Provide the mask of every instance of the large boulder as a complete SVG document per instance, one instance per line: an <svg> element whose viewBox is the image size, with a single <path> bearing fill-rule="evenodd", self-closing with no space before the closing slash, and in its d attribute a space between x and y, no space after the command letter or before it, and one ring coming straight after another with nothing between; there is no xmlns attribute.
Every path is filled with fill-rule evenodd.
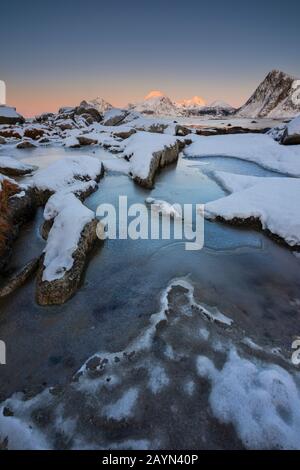
<svg viewBox="0 0 300 470"><path fill-rule="evenodd" d="M91 106L88 102L84 101L82 101L79 106L75 108L75 114L78 115L88 115L92 117L94 121L98 122L102 121L103 117L99 111L95 108Z"/></svg>
<svg viewBox="0 0 300 470"><path fill-rule="evenodd" d="M24 131L24 137L29 138L34 140L38 140L44 135L45 131L45 130L39 127L35 127L34 126L30 127L27 127Z"/></svg>
<svg viewBox="0 0 300 470"><path fill-rule="evenodd" d="M34 216L36 208L36 201L34 191L30 188L21 186L14 181L1 175L0 176L0 211L1 215L0 224L0 272L4 269L10 258L13 243L18 235L21 226L30 220Z"/></svg>
<svg viewBox="0 0 300 470"><path fill-rule="evenodd" d="M128 111L117 108L112 108L105 112L103 119L103 123L101 123L105 126L116 126L122 123L127 116L128 115Z"/></svg>
<svg viewBox="0 0 300 470"><path fill-rule="evenodd" d="M168 146L161 150L153 153L152 156L151 162L149 167L148 176L144 178L131 172L131 175L134 181L141 186L149 189L153 188L154 184L155 176L158 170L172 163L177 162L180 150L178 142L175 143L175 144Z"/></svg>
<svg viewBox="0 0 300 470"><path fill-rule="evenodd" d="M85 197L96 189L97 183L103 175L104 169L101 161L96 158L88 156L78 156L74 157L68 157L62 160L58 160L50 165L46 168L38 170L29 181L29 183L36 193L37 203L40 205L44 205L52 194L57 192L66 191L66 193L71 192Z"/></svg>
<svg viewBox="0 0 300 470"><path fill-rule="evenodd" d="M61 304L67 301L76 291L79 285L87 258L87 255L93 246L97 239L96 226L97 228L97 219L94 217L94 213L82 204L78 198L73 194L68 195L57 193L50 198L45 208L44 217L50 222L53 218L53 223L50 229L44 254L41 260L37 278L37 289L36 294L37 302L41 305L46 305Z"/></svg>
<svg viewBox="0 0 300 470"><path fill-rule="evenodd" d="M24 139L16 145L16 148L19 149L25 149L36 148L36 145L30 140Z"/></svg>
<svg viewBox="0 0 300 470"><path fill-rule="evenodd" d="M281 143L285 145L299 145L300 143L300 115L299 115L287 124L284 131L281 139Z"/></svg>
<svg viewBox="0 0 300 470"><path fill-rule="evenodd" d="M9 128L3 128L5 129L0 129L0 136L11 139L21 139L22 133L18 128L13 129Z"/></svg>
<svg viewBox="0 0 300 470"><path fill-rule="evenodd" d="M129 174L135 182L144 187L149 188L153 187L155 175L158 170L169 164L177 161L179 155L180 149L177 137L164 134L158 134L147 132L138 132L122 142L119 146L121 151L123 149L122 155L129 163Z"/></svg>
<svg viewBox="0 0 300 470"><path fill-rule="evenodd" d="M24 123L25 121L24 117L18 113L16 112L16 108L7 106L5 105L0 105L0 125L6 124L11 125L19 123Z"/></svg>
<svg viewBox="0 0 300 470"><path fill-rule="evenodd" d="M11 157L5 156L0 156L0 173L1 173L8 176L21 176L26 175L32 173L35 169L36 171L37 167L30 165L22 163L22 162Z"/></svg>

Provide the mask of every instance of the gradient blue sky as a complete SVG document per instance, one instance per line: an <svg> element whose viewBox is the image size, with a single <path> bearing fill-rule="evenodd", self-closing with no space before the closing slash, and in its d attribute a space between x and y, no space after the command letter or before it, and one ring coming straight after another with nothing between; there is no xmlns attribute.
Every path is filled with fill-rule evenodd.
<svg viewBox="0 0 300 470"><path fill-rule="evenodd" d="M46 0L14 0L14 2L1 2L0 22L0 79L7 81L7 102L17 107L20 112L29 115L43 111L54 111L59 105L77 104L81 99L101 96L116 105L124 105L131 101L139 100L152 89L159 89L174 99L188 98L199 94L209 102L216 99L223 99L236 106L243 103L270 69L277 68L300 77L300 19L300 2L295 0L279 1L275 0L245 1L240 0L210 1L156 0L146 1Z"/></svg>

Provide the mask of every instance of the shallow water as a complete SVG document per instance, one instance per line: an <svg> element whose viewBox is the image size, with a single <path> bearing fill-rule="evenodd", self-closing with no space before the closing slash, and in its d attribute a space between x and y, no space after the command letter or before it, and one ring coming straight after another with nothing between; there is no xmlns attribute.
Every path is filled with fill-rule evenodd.
<svg viewBox="0 0 300 470"><path fill-rule="evenodd" d="M122 351L148 323L150 315L159 310L160 295L172 278L183 277L195 285L195 296L205 304L215 307L233 320L236 328L242 330L260 344L270 347L281 347L283 354L288 355L293 337L299 333L299 312L300 262L289 250L278 245L259 232L205 221L205 247L199 251L186 251L183 242L166 240L107 240L98 244L91 255L81 287L75 296L63 306L41 307L34 302L35 284L34 278L11 296L0 301L0 338L7 343L7 365L0 369L0 399L20 390L67 382L86 360L97 351ZM223 157L209 157L196 161L181 158L178 163L165 169L157 176L155 188L150 191L140 188L124 175L109 172L100 182L99 189L86 200L86 205L95 210L101 202L116 203L119 195L127 195L129 202L142 202L149 196L177 203L203 203L222 197L225 193L209 175L214 169L258 176L272 176L273 174L251 163ZM44 244L39 235L41 210L33 223L25 227L17 243L12 264L17 267L42 250ZM14 152L24 161L42 166L64 155L90 154L102 159L117 158L103 150L65 150L61 148Z"/></svg>

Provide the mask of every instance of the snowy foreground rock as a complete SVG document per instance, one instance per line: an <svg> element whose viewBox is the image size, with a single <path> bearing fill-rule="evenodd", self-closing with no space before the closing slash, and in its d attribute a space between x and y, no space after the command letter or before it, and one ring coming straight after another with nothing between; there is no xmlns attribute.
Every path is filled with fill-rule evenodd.
<svg viewBox="0 0 300 470"><path fill-rule="evenodd" d="M83 205L79 199L72 193L59 192L51 196L46 205L44 212L45 220L53 222L48 237L47 242L40 265L37 280L37 301L40 305L61 304L70 298L76 291L81 278L87 255L97 238L96 231L97 220L95 218L93 212Z"/></svg>
<svg viewBox="0 0 300 470"><path fill-rule="evenodd" d="M246 225L259 226L266 231L274 238L285 243L291 247L300 248L300 213L299 209L300 193L300 181L298 178L272 177L258 177L239 175L222 172L214 172L215 177L225 189L233 194L215 201L210 202L205 205L205 213L207 218L212 219L216 219L239 225Z"/></svg>
<svg viewBox="0 0 300 470"><path fill-rule="evenodd" d="M152 189L155 175L158 169L177 161L179 154L179 146L178 139L173 136L162 134L155 134L147 132L138 132L122 142L119 149L122 150L121 156L129 161L129 174L139 185Z"/></svg>
<svg viewBox="0 0 300 470"><path fill-rule="evenodd" d="M56 161L48 167L37 171L28 182L34 188L37 194L37 198L40 205L45 204L49 197L53 194L60 191L68 192L72 192L84 198L96 189L96 182L99 181L103 173L103 167L101 161L93 157L87 156L81 156L77 157L69 157Z"/></svg>
<svg viewBox="0 0 300 470"><path fill-rule="evenodd" d="M79 284L86 260L87 255L97 238L96 231L97 222L92 211L85 207L81 201L97 189L97 183L103 174L103 166L100 160L87 156L67 158L57 161L45 169L37 171L33 176L29 184L35 190L38 204L46 204L44 211L45 222L43 232L47 242L40 264L37 281L37 300L40 305L59 304L63 303L73 295Z"/></svg>
<svg viewBox="0 0 300 470"><path fill-rule="evenodd" d="M10 176L20 176L25 175L31 173L35 170L36 170L36 167L30 165L24 164L21 162L13 158L6 156L0 156L0 173Z"/></svg>
<svg viewBox="0 0 300 470"><path fill-rule="evenodd" d="M193 135L192 138L193 143L183 151L186 157L226 156L234 157L256 163L267 169L282 173L291 176L300 176L300 146L284 146L275 141L271 136L262 134L238 134L240 135L217 136L206 137Z"/></svg>
<svg viewBox="0 0 300 470"><path fill-rule="evenodd" d="M282 138L282 143L286 145L300 145L300 115L294 119L289 123L287 124L284 132Z"/></svg>
<svg viewBox="0 0 300 470"><path fill-rule="evenodd" d="M0 212L1 216L0 225L0 271L4 270L9 260L12 253L12 246L19 233L21 226L32 218L36 209L36 203L34 191L25 185L21 185L12 179L5 176L0 173Z"/></svg>
<svg viewBox="0 0 300 470"><path fill-rule="evenodd" d="M22 123L25 121L23 117L18 113L17 113L15 108L3 105L0 105L0 125L6 124L10 125L18 123Z"/></svg>
<svg viewBox="0 0 300 470"><path fill-rule="evenodd" d="M284 145L300 145L300 115L299 115L286 124L281 124L269 130L267 134L271 137L276 141Z"/></svg>

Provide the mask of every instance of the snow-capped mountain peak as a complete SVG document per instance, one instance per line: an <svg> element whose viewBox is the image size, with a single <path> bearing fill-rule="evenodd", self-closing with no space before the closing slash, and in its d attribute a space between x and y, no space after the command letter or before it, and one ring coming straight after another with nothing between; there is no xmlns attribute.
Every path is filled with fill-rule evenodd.
<svg viewBox="0 0 300 470"><path fill-rule="evenodd" d="M109 110L113 108L113 106L108 102L102 98L100 97L95 97L97 98L87 101L87 104L96 109L102 114Z"/></svg>
<svg viewBox="0 0 300 470"><path fill-rule="evenodd" d="M162 115L176 115L176 106L174 102L168 97L158 90L153 90L149 94L145 96L144 100L138 103L133 107L135 111L147 114Z"/></svg>
<svg viewBox="0 0 300 470"><path fill-rule="evenodd" d="M293 117L300 113L300 80L279 70L273 70L266 76L246 103L242 106L238 112L238 115L244 117L253 117L288 118Z"/></svg>
<svg viewBox="0 0 300 470"><path fill-rule="evenodd" d="M202 97L198 96L194 96L193 98L189 99L184 99L180 101L177 102L178 107L189 108L201 107L206 105L206 103L204 99Z"/></svg>
<svg viewBox="0 0 300 470"><path fill-rule="evenodd" d="M220 100L215 100L217 101L213 101L209 106L211 108L217 108L228 109L230 110L235 109L232 106L224 101Z"/></svg>

